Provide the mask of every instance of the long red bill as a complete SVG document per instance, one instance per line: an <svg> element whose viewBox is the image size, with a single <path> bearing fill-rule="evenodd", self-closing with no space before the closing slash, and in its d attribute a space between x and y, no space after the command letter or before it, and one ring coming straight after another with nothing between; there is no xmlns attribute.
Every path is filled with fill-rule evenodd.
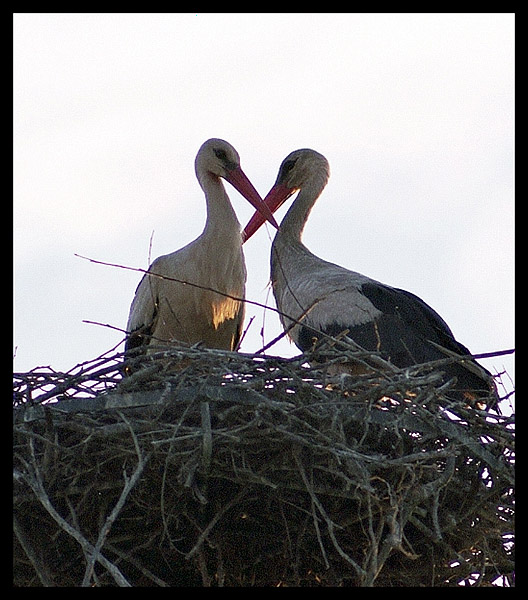
<svg viewBox="0 0 528 600"><path fill-rule="evenodd" d="M277 183L271 188L263 202L267 206L265 207L273 213L296 191L282 184ZM243 243L246 241L262 226L266 219L262 216L262 212L256 211L246 226L243 232Z"/></svg>
<svg viewBox="0 0 528 600"><path fill-rule="evenodd" d="M264 202L259 194L249 179L245 174L240 167L238 167L229 171L226 176L226 180L245 198L254 206L257 212L255 213L262 217L262 224L267 220L278 230L278 225L274 217L272 212Z"/></svg>

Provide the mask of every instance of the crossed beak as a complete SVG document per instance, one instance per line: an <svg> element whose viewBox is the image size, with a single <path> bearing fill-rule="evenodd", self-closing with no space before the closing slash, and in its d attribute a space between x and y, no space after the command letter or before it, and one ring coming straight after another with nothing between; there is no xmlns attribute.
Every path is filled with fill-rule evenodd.
<svg viewBox="0 0 528 600"><path fill-rule="evenodd" d="M255 215L258 215L261 219L259 227L266 221L268 221L277 229L279 228L271 210L261 198L260 194L256 190L249 179L238 165L237 167L228 171L225 178L244 198L253 205L256 210Z"/></svg>
<svg viewBox="0 0 528 600"><path fill-rule="evenodd" d="M283 184L276 183L270 190L263 202L267 210L273 213L296 191L296 188L291 188ZM246 226L243 232L243 243L249 239L264 223L266 219L264 215L264 211L256 211Z"/></svg>

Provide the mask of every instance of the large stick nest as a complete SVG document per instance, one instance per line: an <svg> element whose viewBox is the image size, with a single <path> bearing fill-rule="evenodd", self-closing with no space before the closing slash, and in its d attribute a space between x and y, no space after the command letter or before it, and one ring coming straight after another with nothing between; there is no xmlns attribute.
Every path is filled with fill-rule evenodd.
<svg viewBox="0 0 528 600"><path fill-rule="evenodd" d="M284 359L202 349L170 348L153 355L141 369L122 379L122 355L104 356L61 374L48 368L15 375L14 450L14 584L18 586L398 586L513 585L514 451L513 418L449 400L449 385L442 382L440 363L403 370L372 370L372 374L331 380L325 376L327 365L344 359L343 352L326 351L317 369L306 365L306 356Z"/></svg>

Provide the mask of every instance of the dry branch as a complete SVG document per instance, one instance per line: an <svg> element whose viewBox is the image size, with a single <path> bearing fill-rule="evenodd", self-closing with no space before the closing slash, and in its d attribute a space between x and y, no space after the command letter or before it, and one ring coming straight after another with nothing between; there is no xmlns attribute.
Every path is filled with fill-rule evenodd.
<svg viewBox="0 0 528 600"><path fill-rule="evenodd" d="M309 367L305 355L290 359L195 348L161 346L132 377L121 379L124 357L118 353L96 358L62 374L46 367L15 375L14 446L14 581L17 586L414 586L492 585L496 581L512 586L514 515L514 417L476 409L449 399L449 386L441 378L442 362L402 370L385 368L375 357L350 348L353 358L378 366L368 375L330 380L325 376L328 365L343 359L343 350L334 351L331 346L318 353L319 368Z"/></svg>

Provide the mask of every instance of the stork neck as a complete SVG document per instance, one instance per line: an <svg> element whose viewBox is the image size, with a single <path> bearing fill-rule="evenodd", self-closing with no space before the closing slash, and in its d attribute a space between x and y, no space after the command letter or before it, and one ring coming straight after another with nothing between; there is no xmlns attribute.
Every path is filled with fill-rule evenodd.
<svg viewBox="0 0 528 600"><path fill-rule="evenodd" d="M327 181L322 183L317 180L312 179L309 183L302 187L297 197L286 214L281 223L279 232L276 237L282 236L301 242L304 228L311 211L316 201L320 195Z"/></svg>
<svg viewBox="0 0 528 600"><path fill-rule="evenodd" d="M208 236L211 235L217 236L222 234L231 235L235 232L239 236L241 227L221 179L209 173L200 178L200 183L206 197L207 219L202 235Z"/></svg>

